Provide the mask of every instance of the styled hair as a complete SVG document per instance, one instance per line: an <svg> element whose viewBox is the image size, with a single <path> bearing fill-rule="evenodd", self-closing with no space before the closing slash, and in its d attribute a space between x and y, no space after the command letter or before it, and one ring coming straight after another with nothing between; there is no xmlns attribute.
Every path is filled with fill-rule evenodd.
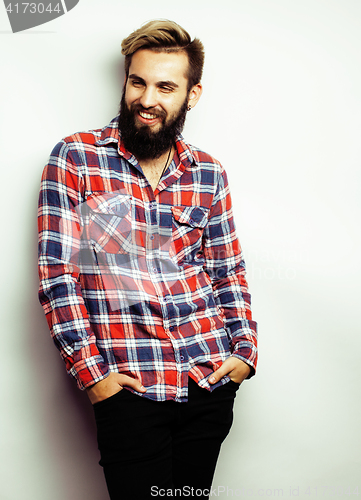
<svg viewBox="0 0 361 500"><path fill-rule="evenodd" d="M144 49L148 49L157 52L184 52L188 57L189 62L187 75L188 81L188 90L201 81L204 61L204 48L202 42L196 38L192 41L190 35L183 28L173 21L160 19L148 22L132 33L121 42L122 54L125 55L125 69L126 77L128 77L132 56L137 50Z"/></svg>

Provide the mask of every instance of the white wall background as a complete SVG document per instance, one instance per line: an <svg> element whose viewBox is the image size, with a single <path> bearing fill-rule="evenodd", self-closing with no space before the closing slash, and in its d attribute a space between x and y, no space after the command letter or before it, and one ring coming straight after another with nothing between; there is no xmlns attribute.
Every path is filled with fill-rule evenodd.
<svg viewBox="0 0 361 500"><path fill-rule="evenodd" d="M116 114L121 91L119 71L121 39L145 21L158 17L174 19L204 41L207 56L204 77L204 94L196 109L190 113L185 133L187 139L220 159L227 169L231 184L238 231L247 259L255 319L259 322L260 354L258 377L243 384L237 399L235 424L222 452L214 483L220 498L236 497L332 498L334 494L350 499L361 493L360 434L360 247L361 65L361 1L355 0L204 0L162 1L81 0L75 9L51 23L13 35L4 8L0 6L1 90L1 354L0 500L103 500L107 498L96 446L92 410L85 395L76 389L52 344L37 296L36 245L36 205L40 176L52 147L64 136L79 130L102 127Z"/></svg>

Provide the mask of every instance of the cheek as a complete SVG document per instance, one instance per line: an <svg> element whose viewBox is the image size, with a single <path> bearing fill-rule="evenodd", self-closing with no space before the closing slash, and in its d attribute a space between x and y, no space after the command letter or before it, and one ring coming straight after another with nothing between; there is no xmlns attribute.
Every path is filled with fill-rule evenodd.
<svg viewBox="0 0 361 500"><path fill-rule="evenodd" d="M170 103L164 104L164 108L166 109L168 116L173 117L177 115L178 115L179 112L183 103L183 101L179 101L179 103L177 99L177 101Z"/></svg>
<svg viewBox="0 0 361 500"><path fill-rule="evenodd" d="M135 101L139 98L139 92L138 90L130 87L126 87L125 96L125 101L128 107Z"/></svg>

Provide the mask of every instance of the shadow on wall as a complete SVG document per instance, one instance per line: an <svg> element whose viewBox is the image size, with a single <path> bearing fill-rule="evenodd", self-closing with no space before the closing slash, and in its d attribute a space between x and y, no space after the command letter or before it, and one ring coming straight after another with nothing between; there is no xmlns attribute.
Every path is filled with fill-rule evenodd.
<svg viewBox="0 0 361 500"><path fill-rule="evenodd" d="M44 442L44 447L47 461L52 464L54 475L59 481L59 485L55 485L59 498L65 498L83 500L102 500L108 496L101 468L98 463L100 459L96 439L96 431L92 408L86 394L78 389L74 380L66 374L65 365L51 339L47 323L40 304L37 299L38 279L36 266L36 234L28 248L35 249L31 261L34 265L31 271L31 289L35 291L29 296L28 307L28 332L26 338L28 343L26 349L32 362L33 371L32 375L36 388L35 403L38 407L37 412L41 421L39 425ZM61 488L65 489L60 493Z"/></svg>

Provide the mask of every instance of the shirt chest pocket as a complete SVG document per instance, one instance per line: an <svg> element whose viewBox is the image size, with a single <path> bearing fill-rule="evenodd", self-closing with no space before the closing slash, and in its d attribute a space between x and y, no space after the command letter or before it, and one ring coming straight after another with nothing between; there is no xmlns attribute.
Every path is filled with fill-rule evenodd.
<svg viewBox="0 0 361 500"><path fill-rule="evenodd" d="M193 247L192 250L199 251L204 229L206 227L208 220L208 210L198 207L194 207L172 206L173 225L172 229L173 233L173 242L176 248L177 253L186 247Z"/></svg>
<svg viewBox="0 0 361 500"><path fill-rule="evenodd" d="M104 252L111 254L128 254L132 252L132 211L131 196L126 194L108 193L91 196L84 205L86 205L85 210L87 215L84 227L87 238L90 244L97 253Z"/></svg>

